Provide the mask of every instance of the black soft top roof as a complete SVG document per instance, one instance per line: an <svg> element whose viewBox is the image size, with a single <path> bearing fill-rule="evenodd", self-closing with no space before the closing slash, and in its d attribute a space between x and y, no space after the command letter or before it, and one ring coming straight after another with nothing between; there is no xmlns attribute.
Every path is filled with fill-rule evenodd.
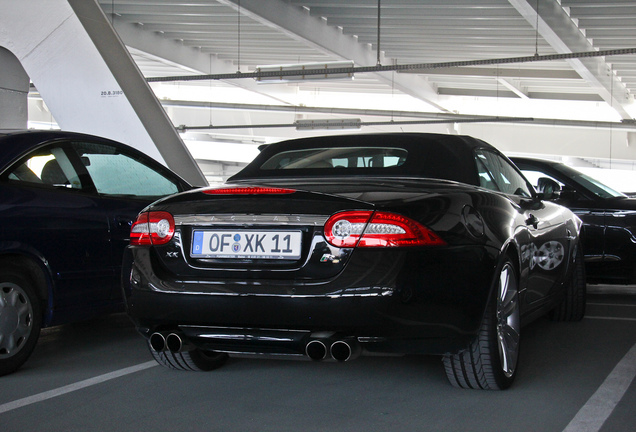
<svg viewBox="0 0 636 432"><path fill-rule="evenodd" d="M475 163L474 149L485 148L500 154L494 147L483 141L467 136L420 133L388 133L386 134L360 134L316 137L288 140L266 146L258 156L247 166L228 181L255 179L328 176L385 176L430 178L449 180L475 185L480 185ZM286 151L333 147L393 147L408 150L408 156L403 165L387 168L345 168L274 170L261 168L263 164L275 155Z"/></svg>

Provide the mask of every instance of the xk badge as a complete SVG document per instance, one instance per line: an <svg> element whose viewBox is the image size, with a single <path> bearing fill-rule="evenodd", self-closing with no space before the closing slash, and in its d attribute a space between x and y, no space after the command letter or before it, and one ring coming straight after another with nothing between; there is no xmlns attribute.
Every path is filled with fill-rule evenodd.
<svg viewBox="0 0 636 432"><path fill-rule="evenodd" d="M340 260L333 255L329 254L325 254L321 257L320 262L327 262L338 263Z"/></svg>

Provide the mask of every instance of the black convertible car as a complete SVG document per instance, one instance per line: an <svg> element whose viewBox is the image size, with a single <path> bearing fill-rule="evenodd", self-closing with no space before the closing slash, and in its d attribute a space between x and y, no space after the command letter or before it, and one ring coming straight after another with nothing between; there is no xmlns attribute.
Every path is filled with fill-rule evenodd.
<svg viewBox="0 0 636 432"><path fill-rule="evenodd" d="M492 146L470 137L423 134L379 134L308 138L272 144L224 186L177 194L152 204L141 213L131 230L131 244L124 257L123 288L128 312L159 363L172 369L207 370L221 366L232 353L273 354L345 361L362 354L405 353L441 355L451 384L464 388L505 389L512 383L518 366L520 326L548 312L557 320L581 320L585 307L584 269L579 248L580 221L570 210L541 199L514 165Z"/></svg>
<svg viewBox="0 0 636 432"><path fill-rule="evenodd" d="M600 182L560 162L529 158L514 157L513 161L532 183L536 182L539 191L549 188L555 202L569 208L583 221L582 236L584 246L587 281L591 283L608 284L636 284L636 200L616 191Z"/></svg>

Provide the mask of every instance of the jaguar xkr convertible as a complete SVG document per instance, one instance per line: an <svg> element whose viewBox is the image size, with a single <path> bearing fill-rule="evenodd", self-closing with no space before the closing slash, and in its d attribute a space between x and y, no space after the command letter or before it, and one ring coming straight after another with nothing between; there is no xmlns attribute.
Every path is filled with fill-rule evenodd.
<svg viewBox="0 0 636 432"><path fill-rule="evenodd" d="M320 137L292 140L266 146L255 160L221 187L197 189L161 199L141 212L131 229L131 242L124 259L122 281L127 311L158 362L171 369L208 370L221 366L231 354L298 356L315 360L348 361L360 355L403 354L440 355L451 384L462 388L505 389L513 383L518 367L521 326L547 313L555 320L580 320L585 311L585 278L579 234L582 222L568 209L553 203L535 191L516 167L494 147L473 137L406 133Z"/></svg>

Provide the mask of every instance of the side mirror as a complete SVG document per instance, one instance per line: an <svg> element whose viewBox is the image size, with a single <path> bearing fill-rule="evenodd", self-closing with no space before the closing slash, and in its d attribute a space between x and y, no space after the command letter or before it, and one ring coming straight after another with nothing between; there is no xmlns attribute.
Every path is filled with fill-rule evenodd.
<svg viewBox="0 0 636 432"><path fill-rule="evenodd" d="M561 194L561 186L555 181L549 178L543 177L538 179L537 190L541 199L546 200L554 200L559 198Z"/></svg>

